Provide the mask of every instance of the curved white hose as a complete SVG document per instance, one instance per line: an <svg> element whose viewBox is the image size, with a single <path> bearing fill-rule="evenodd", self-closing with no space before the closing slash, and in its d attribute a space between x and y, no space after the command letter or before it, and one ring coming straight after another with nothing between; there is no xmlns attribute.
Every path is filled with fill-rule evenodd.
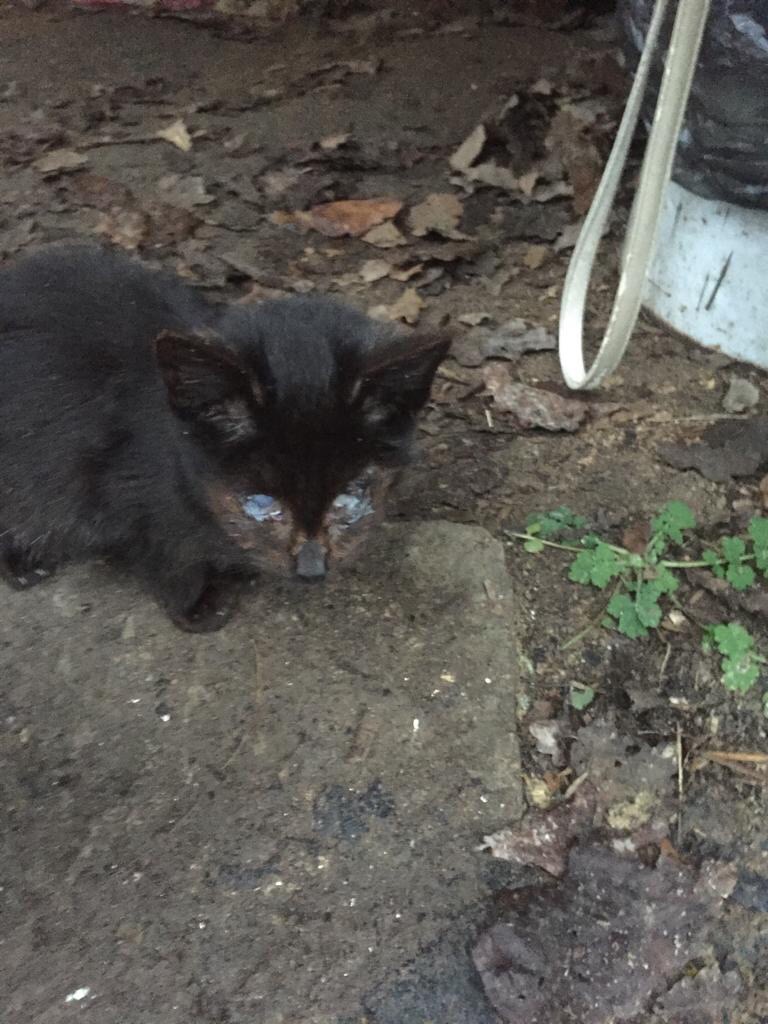
<svg viewBox="0 0 768 1024"><path fill-rule="evenodd" d="M573 389L595 389L621 361L639 313L646 274L653 255L664 194L669 181L678 138L691 87L711 0L680 0L667 54L662 82L623 250L619 283L609 321L598 353L589 371L585 370L583 351L583 326L585 302L595 257L610 214L639 115L668 0L657 0L647 37L617 136L594 200L586 218L568 268L561 303L559 331L559 351L561 367L567 385Z"/></svg>

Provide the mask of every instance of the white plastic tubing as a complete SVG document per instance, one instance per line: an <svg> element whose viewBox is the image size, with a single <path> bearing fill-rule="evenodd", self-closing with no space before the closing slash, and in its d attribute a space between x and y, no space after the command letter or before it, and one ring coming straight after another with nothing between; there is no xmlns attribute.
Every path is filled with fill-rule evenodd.
<svg viewBox="0 0 768 1024"><path fill-rule="evenodd" d="M670 0L657 0L632 88L609 160L570 261L562 296L559 329L559 352L562 374L571 389L594 389L619 365L627 346L640 310L645 279L653 255L665 189L669 181L677 143L700 49L711 0L679 0L659 95L624 245L618 287L602 343L591 367L585 370L583 348L583 324L585 303L595 257L611 211L638 119L662 25Z"/></svg>

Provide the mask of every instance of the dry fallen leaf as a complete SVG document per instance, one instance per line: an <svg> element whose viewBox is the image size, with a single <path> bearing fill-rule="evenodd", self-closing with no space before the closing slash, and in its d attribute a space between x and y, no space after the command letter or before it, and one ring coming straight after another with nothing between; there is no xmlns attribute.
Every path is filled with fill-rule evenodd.
<svg viewBox="0 0 768 1024"><path fill-rule="evenodd" d="M86 164L88 160L87 156L70 149L58 149L50 151L35 161L33 166L44 174L51 174L74 170Z"/></svg>
<svg viewBox="0 0 768 1024"><path fill-rule="evenodd" d="M520 191L520 180L509 168L501 166L494 161L490 161L469 168L465 173L468 180L511 191Z"/></svg>
<svg viewBox="0 0 768 1024"><path fill-rule="evenodd" d="M391 264L385 260L381 259L372 259L364 262L360 269L360 278L366 283L372 283L388 276L392 268Z"/></svg>
<svg viewBox="0 0 768 1024"><path fill-rule="evenodd" d="M335 73L338 80L342 79L349 74L355 74L372 76L376 75L381 66L381 61L378 57L365 60L343 60L330 62L317 68L312 72L313 76L330 73Z"/></svg>
<svg viewBox="0 0 768 1024"><path fill-rule="evenodd" d="M180 118L164 128L159 130L155 134L156 137L168 142L184 152L189 152L192 147L192 140L184 121Z"/></svg>
<svg viewBox="0 0 768 1024"><path fill-rule="evenodd" d="M466 237L457 230L463 213L463 205L457 196L451 193L432 193L427 196L424 201L411 209L408 220L412 233L419 238L433 232L447 238L460 239Z"/></svg>
<svg viewBox="0 0 768 1024"><path fill-rule="evenodd" d="M525 266L532 270L539 269L549 257L550 253L550 249L545 245L530 245L523 259Z"/></svg>
<svg viewBox="0 0 768 1024"><path fill-rule="evenodd" d="M596 805L594 790L588 784L578 791L572 801L559 803L553 809L528 813L519 823L483 838L483 849L489 849L493 857L519 864L534 864L556 877L561 877L566 871L569 851L575 840L586 836L591 827Z"/></svg>
<svg viewBox="0 0 768 1024"><path fill-rule="evenodd" d="M206 191L203 178L199 176L184 176L176 174L170 174L161 178L158 182L158 187L171 204L186 209L202 205L207 205L215 201L215 197Z"/></svg>
<svg viewBox="0 0 768 1024"><path fill-rule="evenodd" d="M71 188L76 194L80 203L85 206L90 206L100 210L109 210L115 207L128 207L134 205L136 201L130 190L121 183L109 178L91 173L85 172L74 179Z"/></svg>
<svg viewBox="0 0 768 1024"><path fill-rule="evenodd" d="M449 159L449 163L452 169L461 173L466 173L481 153L487 141L487 132L485 127L481 122L467 137Z"/></svg>
<svg viewBox="0 0 768 1024"><path fill-rule="evenodd" d="M554 393L511 381L508 368L500 364L493 364L483 368L483 379L494 400L494 409L499 412L513 414L523 429L540 428L551 431L564 431L571 432L576 431L587 415L588 407L583 401L563 398Z"/></svg>
<svg viewBox="0 0 768 1024"><path fill-rule="evenodd" d="M582 840L568 854L567 871L557 884L529 885L515 893L502 919L482 935L472 954L486 994L501 1021L510 1024L560 1024L567 1020L587 1024L614 1024L643 1019L663 1020L677 1024L707 1024L734 1019L732 1013L739 987L738 973L733 970L727 986L712 980L694 993L674 991L688 975L688 966L713 955L711 943L722 929L723 902L733 891L738 876L735 866L707 861L695 873L662 856L651 869L639 858ZM680 1011L693 1002L692 1015ZM660 1004L667 1012L655 1013Z"/></svg>
<svg viewBox="0 0 768 1024"><path fill-rule="evenodd" d="M390 220L373 228L361 237L363 241L378 248L384 249L388 249L402 246L407 244L407 239Z"/></svg>
<svg viewBox="0 0 768 1024"><path fill-rule="evenodd" d="M298 168L292 167L267 172L262 176L261 183L265 193L270 199L277 199L290 189L297 185L308 172L308 168Z"/></svg>
<svg viewBox="0 0 768 1024"><path fill-rule="evenodd" d="M401 320L412 325L418 321L424 302L414 287L405 290L399 299L391 305L379 305L369 310L369 315L375 319L394 321Z"/></svg>
<svg viewBox="0 0 768 1024"><path fill-rule="evenodd" d="M394 280L401 282L406 282L423 271L424 267L424 263L417 263L412 265L400 268L396 270L392 269L389 276Z"/></svg>
<svg viewBox="0 0 768 1024"><path fill-rule="evenodd" d="M576 213L582 215L586 213L590 206L603 172L604 162L597 148L587 134L588 125L573 108L566 107L557 112L552 122L545 144L549 150L557 153L564 165L567 177L573 190L573 206Z"/></svg>
<svg viewBox="0 0 768 1024"><path fill-rule="evenodd" d="M531 351L541 351L552 350L557 347L557 339L541 325L531 327L521 318L513 318L496 328L477 327L455 342L452 348L452 356L462 366L473 367L481 365L487 359L517 360L524 353Z"/></svg>
<svg viewBox="0 0 768 1024"><path fill-rule="evenodd" d="M315 230L328 237L359 236L364 235L372 228L394 217L402 208L402 202L391 198L364 199L344 200L318 205L306 211L278 212L272 216L273 221L280 224L292 224L309 229Z"/></svg>
<svg viewBox="0 0 768 1024"><path fill-rule="evenodd" d="M327 136L321 139L319 143L320 149L327 152L332 152L339 148L348 142L351 137L351 133L347 132L343 133L338 133Z"/></svg>
<svg viewBox="0 0 768 1024"><path fill-rule="evenodd" d="M150 225L148 216L142 211L137 210L115 209L104 214L100 219L95 229L97 233L105 236L117 245L128 250L136 250L144 241L148 234Z"/></svg>
<svg viewBox="0 0 768 1024"><path fill-rule="evenodd" d="M461 324L474 327L492 319L492 317L490 313L483 311L474 311L459 315L457 319Z"/></svg>
<svg viewBox="0 0 768 1024"><path fill-rule="evenodd" d="M574 248L577 242L583 226L583 220L579 220L568 225L562 230L554 241L553 248L557 253Z"/></svg>

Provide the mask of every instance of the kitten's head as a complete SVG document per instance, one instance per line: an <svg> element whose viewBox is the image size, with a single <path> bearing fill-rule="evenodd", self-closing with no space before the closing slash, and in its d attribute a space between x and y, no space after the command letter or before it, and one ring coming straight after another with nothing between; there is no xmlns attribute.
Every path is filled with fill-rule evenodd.
<svg viewBox="0 0 768 1024"><path fill-rule="evenodd" d="M428 399L433 377L451 342L445 335L399 333L343 306L320 298L272 301L249 310L244 307L224 319L221 337L184 336L166 331L155 345L171 408L189 440L205 451L216 478L208 483L209 503L226 530L259 566L290 570L305 578L322 578L328 566L344 561L356 549L371 525L381 517L385 495L398 469L409 460L417 416Z"/></svg>

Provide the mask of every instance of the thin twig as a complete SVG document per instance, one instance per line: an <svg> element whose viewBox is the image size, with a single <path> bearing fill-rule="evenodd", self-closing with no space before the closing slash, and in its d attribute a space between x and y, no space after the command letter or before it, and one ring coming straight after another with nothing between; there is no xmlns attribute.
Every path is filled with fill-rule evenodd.
<svg viewBox="0 0 768 1024"><path fill-rule="evenodd" d="M671 651L672 647L671 643L667 643L665 652L659 672L658 683L661 684L671 655Z"/></svg>
<svg viewBox="0 0 768 1024"><path fill-rule="evenodd" d="M622 580L617 580L607 600L602 605L599 613L584 628L564 642L561 646L559 650L566 650L573 646L581 640L595 628L600 625L610 603L616 593Z"/></svg>
<svg viewBox="0 0 768 1024"><path fill-rule="evenodd" d="M682 833L682 813L684 794L684 767L683 760L682 729L681 724L678 720L676 728L677 777L678 785L677 839L677 843L678 849L681 845Z"/></svg>
<svg viewBox="0 0 768 1024"><path fill-rule="evenodd" d="M563 795L563 801L569 800L581 786L585 783L589 776L589 772L585 772L579 776L568 786Z"/></svg>
<svg viewBox="0 0 768 1024"><path fill-rule="evenodd" d="M748 763L762 765L768 765L768 754L754 752L740 752L714 751L709 750L700 752L700 755L714 761L725 764L735 763Z"/></svg>

